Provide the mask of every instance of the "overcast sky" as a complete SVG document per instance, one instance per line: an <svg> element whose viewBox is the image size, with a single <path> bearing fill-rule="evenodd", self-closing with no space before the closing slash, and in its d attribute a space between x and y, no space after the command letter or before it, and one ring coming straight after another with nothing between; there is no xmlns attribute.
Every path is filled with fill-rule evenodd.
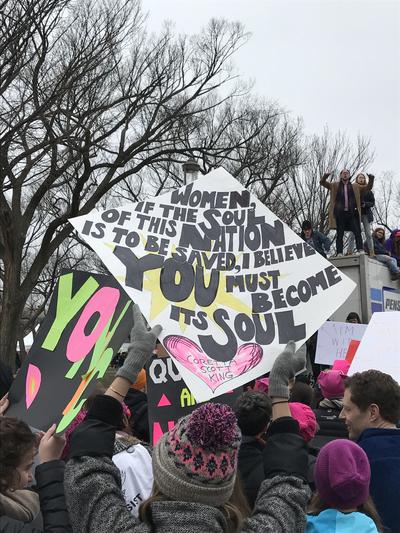
<svg viewBox="0 0 400 533"><path fill-rule="evenodd" d="M212 17L224 17L233 21L241 21L252 34L249 43L236 55L236 65L244 76L255 80L255 92L278 102L296 116L303 116L306 131L320 133L327 124L332 131L342 129L354 140L358 132L370 138L376 155L372 171L378 174L386 170L392 170L400 180L400 0L142 0L144 11L149 12L148 29L157 32L165 19L175 22L177 32L196 33Z"/></svg>

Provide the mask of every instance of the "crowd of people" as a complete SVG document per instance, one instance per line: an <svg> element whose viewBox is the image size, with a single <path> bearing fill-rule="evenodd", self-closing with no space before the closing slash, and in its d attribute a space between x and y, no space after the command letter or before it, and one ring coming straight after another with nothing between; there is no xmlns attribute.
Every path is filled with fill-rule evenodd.
<svg viewBox="0 0 400 533"><path fill-rule="evenodd" d="M7 416L8 399L6 392L12 382L12 373L0 366L1 394L6 394L0 401L0 533L66 532L71 533L142 533L309 532L400 533L400 507L396 504L400 485L400 386L392 377L377 370L371 370L348 376L349 363L338 359L330 368L322 368L312 362L312 372L305 371L306 347L295 353L295 342L290 342L276 360L270 373L246 385L233 408L217 403L201 404L151 446L147 404L145 365L153 353L161 326L148 330L139 309L135 306L131 341L126 357L114 358L115 378L107 389L100 384L63 435L57 435L55 424L45 433L30 428L25 422ZM336 257L343 256L344 232L351 232L347 254L366 253L389 268L393 280L400 280L400 229L393 230L387 240L382 226L372 230L374 198L373 191L374 175L359 173L352 184L349 170L341 171L339 181L328 181L329 173L323 175L320 183L330 191L329 229L336 229ZM305 220L302 225L301 237L325 258L331 250L331 240ZM361 323L357 313L350 313L347 322ZM361 225L366 235L363 243Z"/></svg>
<svg viewBox="0 0 400 533"><path fill-rule="evenodd" d="M400 280L400 228L393 229L387 238L385 228L377 226L373 231L371 225L374 219L373 214L373 208L375 204L375 199L372 190L375 178L372 174L358 173L352 184L349 170L343 169L340 173L340 181L327 181L331 173L325 173L322 177L320 182L322 186L328 189L330 194L329 221L329 229L336 230L336 252L335 257L344 257L344 234L349 231L350 235L346 255L361 254L367 254L374 259L388 267L392 281ZM302 229L300 236L318 252L326 258L331 248L331 240L323 233L313 228L310 220L303 220ZM363 242L361 224L364 229L365 238Z"/></svg>
<svg viewBox="0 0 400 533"><path fill-rule="evenodd" d="M136 413L146 398L143 368L151 356L161 329L159 325L148 331L139 309L134 306L134 322L128 354L108 389L98 387L64 435L55 435L55 424L44 434L35 432L23 422L6 416L7 396L0 401L0 533L72 532L81 533L146 533L299 532L400 532L400 507L396 504L400 485L400 386L388 375L373 369L347 377L347 361L336 361L333 367L322 371L314 384L304 367L305 348L295 352L295 342L290 342L276 360L270 373L247 385L233 408L217 403L205 403L183 418L152 447Z"/></svg>

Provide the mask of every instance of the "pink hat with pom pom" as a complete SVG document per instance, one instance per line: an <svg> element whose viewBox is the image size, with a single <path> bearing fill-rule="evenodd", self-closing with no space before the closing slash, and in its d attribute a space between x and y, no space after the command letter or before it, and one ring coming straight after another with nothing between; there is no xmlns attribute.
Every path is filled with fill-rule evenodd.
<svg viewBox="0 0 400 533"><path fill-rule="evenodd" d="M157 443L153 451L153 470L155 484L165 496L178 501L196 502L214 506L222 505L228 501L232 494L236 476L238 452L241 440L241 436L235 415L231 408L225 405L214 403L207 403L200 406L189 415L179 420L172 430L164 434Z"/></svg>

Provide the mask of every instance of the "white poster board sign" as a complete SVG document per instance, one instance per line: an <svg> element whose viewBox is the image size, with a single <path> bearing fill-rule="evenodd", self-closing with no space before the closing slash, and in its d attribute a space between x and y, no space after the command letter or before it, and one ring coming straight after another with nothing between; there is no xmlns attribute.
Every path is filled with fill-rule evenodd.
<svg viewBox="0 0 400 533"><path fill-rule="evenodd" d="M317 343L315 361L317 363L331 366L336 359L345 359L351 340L361 341L368 325L362 324L344 323L340 322L326 321L318 331Z"/></svg>
<svg viewBox="0 0 400 533"><path fill-rule="evenodd" d="M96 211L71 220L73 226L92 248L134 301L138 304L151 325L162 324L163 330L160 339L174 360L183 378L197 401L205 401L246 383L270 370L275 359L289 340L294 340L298 349L348 297L356 285L306 243L223 169L218 169L181 188L142 202L100 212Z"/></svg>
<svg viewBox="0 0 400 533"><path fill-rule="evenodd" d="M385 290L383 290L383 311L388 312L396 311L400 311L400 292L391 291Z"/></svg>
<svg viewBox="0 0 400 533"><path fill-rule="evenodd" d="M391 375L396 381L400 383L400 313L396 312L375 312L372 316L366 331L356 353L349 370L349 375L359 372L371 369L378 370Z"/></svg>

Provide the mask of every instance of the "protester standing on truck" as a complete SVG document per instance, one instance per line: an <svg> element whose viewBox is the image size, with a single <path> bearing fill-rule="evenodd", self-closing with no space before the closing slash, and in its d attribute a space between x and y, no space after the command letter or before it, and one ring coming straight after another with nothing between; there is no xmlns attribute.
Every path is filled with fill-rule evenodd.
<svg viewBox="0 0 400 533"><path fill-rule="evenodd" d="M329 224L330 229L337 229L336 242L336 250L338 258L343 256L343 238L345 230L353 232L355 236L357 252L364 253L361 232L361 194L371 190L374 182L374 176L368 173L369 182L365 185L361 185L357 183L350 184L350 171L344 168L340 173L340 180L336 182L328 182L327 180L332 172L325 173L319 183L330 191Z"/></svg>
<svg viewBox="0 0 400 533"><path fill-rule="evenodd" d="M372 232L370 224L373 220L373 216L372 209L375 204L375 199L372 190L365 190L365 188L361 194L361 219L364 229L366 240L370 251L370 255L374 255L373 250ZM364 173L359 173L356 177L355 183L359 185L365 186L367 182L366 177ZM348 248L348 254L352 253L354 249L354 235L355 234L351 233Z"/></svg>

